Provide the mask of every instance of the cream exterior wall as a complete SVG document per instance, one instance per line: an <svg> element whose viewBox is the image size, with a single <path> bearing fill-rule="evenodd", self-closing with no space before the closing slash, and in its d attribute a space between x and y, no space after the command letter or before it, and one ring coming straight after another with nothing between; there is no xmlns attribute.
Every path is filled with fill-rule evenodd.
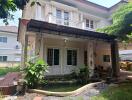
<svg viewBox="0 0 132 100"><path fill-rule="evenodd" d="M64 10L70 12L70 25L68 26L80 28L83 29L85 29L84 23L85 25L84 19L87 18L93 20L94 20L95 25L95 29L88 29L93 31L98 28L101 28L107 26L111 24L111 20L109 20L110 15L111 17L111 12L113 11L109 11L105 9L104 11L104 9L100 9L96 7L91 5L87 6L85 4L74 2L76 1L66 1L69 2L72 4L76 5L76 7L67 5L65 4L60 3L56 1L51 0L47 1L45 1L39 0L39 1L41 4L41 6L37 5L35 5L31 7L30 4L30 3L26 6L23 12L23 18L26 19L33 19L45 21L53 23L56 23L56 9L59 9ZM65 1L67 0L63 0L61 1ZM81 16L81 18L78 17Z"/></svg>
<svg viewBox="0 0 132 100"><path fill-rule="evenodd" d="M89 68L92 70L94 69L95 65L98 66L100 65L104 67L104 69L108 67L112 67L111 62L108 62L104 63L103 60L103 55L111 55L110 46L110 44L108 43L102 42L104 41L99 40L98 43L92 40L83 40L75 39L77 38L72 39L65 37L65 38L69 39L65 42L64 38L60 37L59 38L55 36L54 37L56 38L49 37L44 35L44 37L42 39L43 41L40 46L40 42L37 42L37 44L34 43L35 39L35 36L29 36L29 41L30 49L28 54L30 54L30 56L35 55L30 53L34 53L36 44L38 49L39 47L40 49L40 56L43 57L44 60L47 61L47 49L50 48L58 48L60 51L60 55L59 66L50 66L48 70L49 72L45 74L48 75L64 75L69 74L78 69L85 66L84 63L84 51L88 50L88 51L92 53L87 55L90 57L91 57L91 54L94 56L95 51L97 56L92 58L92 60L93 58L93 66ZM71 66L67 65L67 51L68 49L72 49L77 50L77 66ZM88 46L89 43L93 43L93 49ZM91 58L88 58L88 63L90 63L90 60Z"/></svg>

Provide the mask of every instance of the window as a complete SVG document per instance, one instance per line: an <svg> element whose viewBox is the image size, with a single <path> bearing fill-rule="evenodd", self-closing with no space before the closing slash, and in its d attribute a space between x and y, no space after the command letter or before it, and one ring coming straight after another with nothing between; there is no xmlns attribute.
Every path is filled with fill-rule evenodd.
<svg viewBox="0 0 132 100"><path fill-rule="evenodd" d="M106 62L110 62L110 55L104 55L103 57L103 61Z"/></svg>
<svg viewBox="0 0 132 100"><path fill-rule="evenodd" d="M51 66L55 65L59 65L59 49L48 49L47 56L47 63Z"/></svg>
<svg viewBox="0 0 132 100"><path fill-rule="evenodd" d="M69 12L62 10L56 9L56 23L62 25L60 24L68 26L69 25L69 21L70 17L69 14L70 16Z"/></svg>
<svg viewBox="0 0 132 100"><path fill-rule="evenodd" d="M92 20L86 19L86 28L90 28L93 29L94 27L94 21Z"/></svg>
<svg viewBox="0 0 132 100"><path fill-rule="evenodd" d="M3 43L7 43L7 37L0 37L0 42Z"/></svg>
<svg viewBox="0 0 132 100"><path fill-rule="evenodd" d="M0 56L0 62L4 62L7 61L7 56Z"/></svg>
<svg viewBox="0 0 132 100"><path fill-rule="evenodd" d="M57 18L56 22L59 24L63 23L62 22L61 19L62 21L62 11L57 9L56 12L56 18Z"/></svg>
<svg viewBox="0 0 132 100"><path fill-rule="evenodd" d="M69 12L64 12L64 25L67 25L68 27L69 23Z"/></svg>
<svg viewBox="0 0 132 100"><path fill-rule="evenodd" d="M67 65L71 65L76 66L77 64L77 51L75 50L67 50Z"/></svg>
<svg viewBox="0 0 132 100"><path fill-rule="evenodd" d="M94 29L92 28L94 28L93 22L94 23L92 19L90 22L90 28Z"/></svg>
<svg viewBox="0 0 132 100"><path fill-rule="evenodd" d="M87 28L91 25L89 25L89 21L90 20L86 19L86 26Z"/></svg>
<svg viewBox="0 0 132 100"><path fill-rule="evenodd" d="M84 65L87 66L87 51L84 51Z"/></svg>

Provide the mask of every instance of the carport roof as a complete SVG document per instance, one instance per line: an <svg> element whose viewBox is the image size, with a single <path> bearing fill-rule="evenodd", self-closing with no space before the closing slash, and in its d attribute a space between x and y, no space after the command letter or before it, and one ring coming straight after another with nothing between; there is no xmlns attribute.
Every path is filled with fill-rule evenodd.
<svg viewBox="0 0 132 100"><path fill-rule="evenodd" d="M72 36L73 35L77 37L88 37L102 39L108 41L112 41L116 38L114 36L110 36L110 35L104 33L100 33L86 30L76 28L65 26L55 24L43 21L40 21L32 19L28 22L27 27L27 31L30 32L40 32L42 33L46 31L51 31L50 34L54 34L55 31L56 33L57 31L58 35L62 35L64 34L68 36Z"/></svg>

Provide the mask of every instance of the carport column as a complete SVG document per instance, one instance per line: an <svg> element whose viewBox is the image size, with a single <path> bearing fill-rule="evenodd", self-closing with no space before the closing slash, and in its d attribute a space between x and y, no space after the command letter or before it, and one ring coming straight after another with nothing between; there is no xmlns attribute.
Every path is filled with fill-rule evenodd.
<svg viewBox="0 0 132 100"><path fill-rule="evenodd" d="M89 73L90 71L89 76L92 77L94 73L94 45L93 41L89 41L88 43L87 50L88 63L87 61L88 64L89 70Z"/></svg>
<svg viewBox="0 0 132 100"><path fill-rule="evenodd" d="M28 51L27 52L28 44L28 37L27 33L25 33L24 42L22 48L22 56L21 60L22 59L21 63L22 69L21 67L22 71L26 66L27 59L27 55Z"/></svg>
<svg viewBox="0 0 132 100"><path fill-rule="evenodd" d="M111 58L113 71L113 77L118 77L119 75L120 70L119 65L119 55L118 46L118 42L115 40L111 42Z"/></svg>
<svg viewBox="0 0 132 100"><path fill-rule="evenodd" d="M41 33L37 33L35 37L35 55L42 59L44 59L43 54L44 56L43 52L44 46L43 41L43 37Z"/></svg>

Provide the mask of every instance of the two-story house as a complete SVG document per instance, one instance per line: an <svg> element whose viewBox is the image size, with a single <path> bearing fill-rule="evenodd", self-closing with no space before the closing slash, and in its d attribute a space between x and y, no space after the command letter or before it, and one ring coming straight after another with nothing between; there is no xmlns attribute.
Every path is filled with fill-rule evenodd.
<svg viewBox="0 0 132 100"><path fill-rule="evenodd" d="M37 3L33 6L31 6L31 2L29 2L23 11L22 19L20 19L19 28L19 34L18 39L22 44L23 51L22 58L22 65L24 68L24 64L27 60L27 58L37 55L40 58L44 59L48 63L49 67L49 72L45 75L64 75L71 74L74 70L84 66L88 66L90 71L90 75L92 76L94 72L95 67L103 66L103 69L112 68L113 70L113 76L117 76L119 71L118 60L118 52L116 40L113 36L108 36L107 34L94 32L98 28L110 25L112 21L110 16L120 4L125 3L125 1L121 1L117 4L109 8L104 7L93 3L86 0L38 0L39 3Z"/></svg>
<svg viewBox="0 0 132 100"><path fill-rule="evenodd" d="M19 64L20 64L21 58L21 47L20 43L17 42L18 28L15 26L0 26L0 67L8 67L15 66Z"/></svg>

